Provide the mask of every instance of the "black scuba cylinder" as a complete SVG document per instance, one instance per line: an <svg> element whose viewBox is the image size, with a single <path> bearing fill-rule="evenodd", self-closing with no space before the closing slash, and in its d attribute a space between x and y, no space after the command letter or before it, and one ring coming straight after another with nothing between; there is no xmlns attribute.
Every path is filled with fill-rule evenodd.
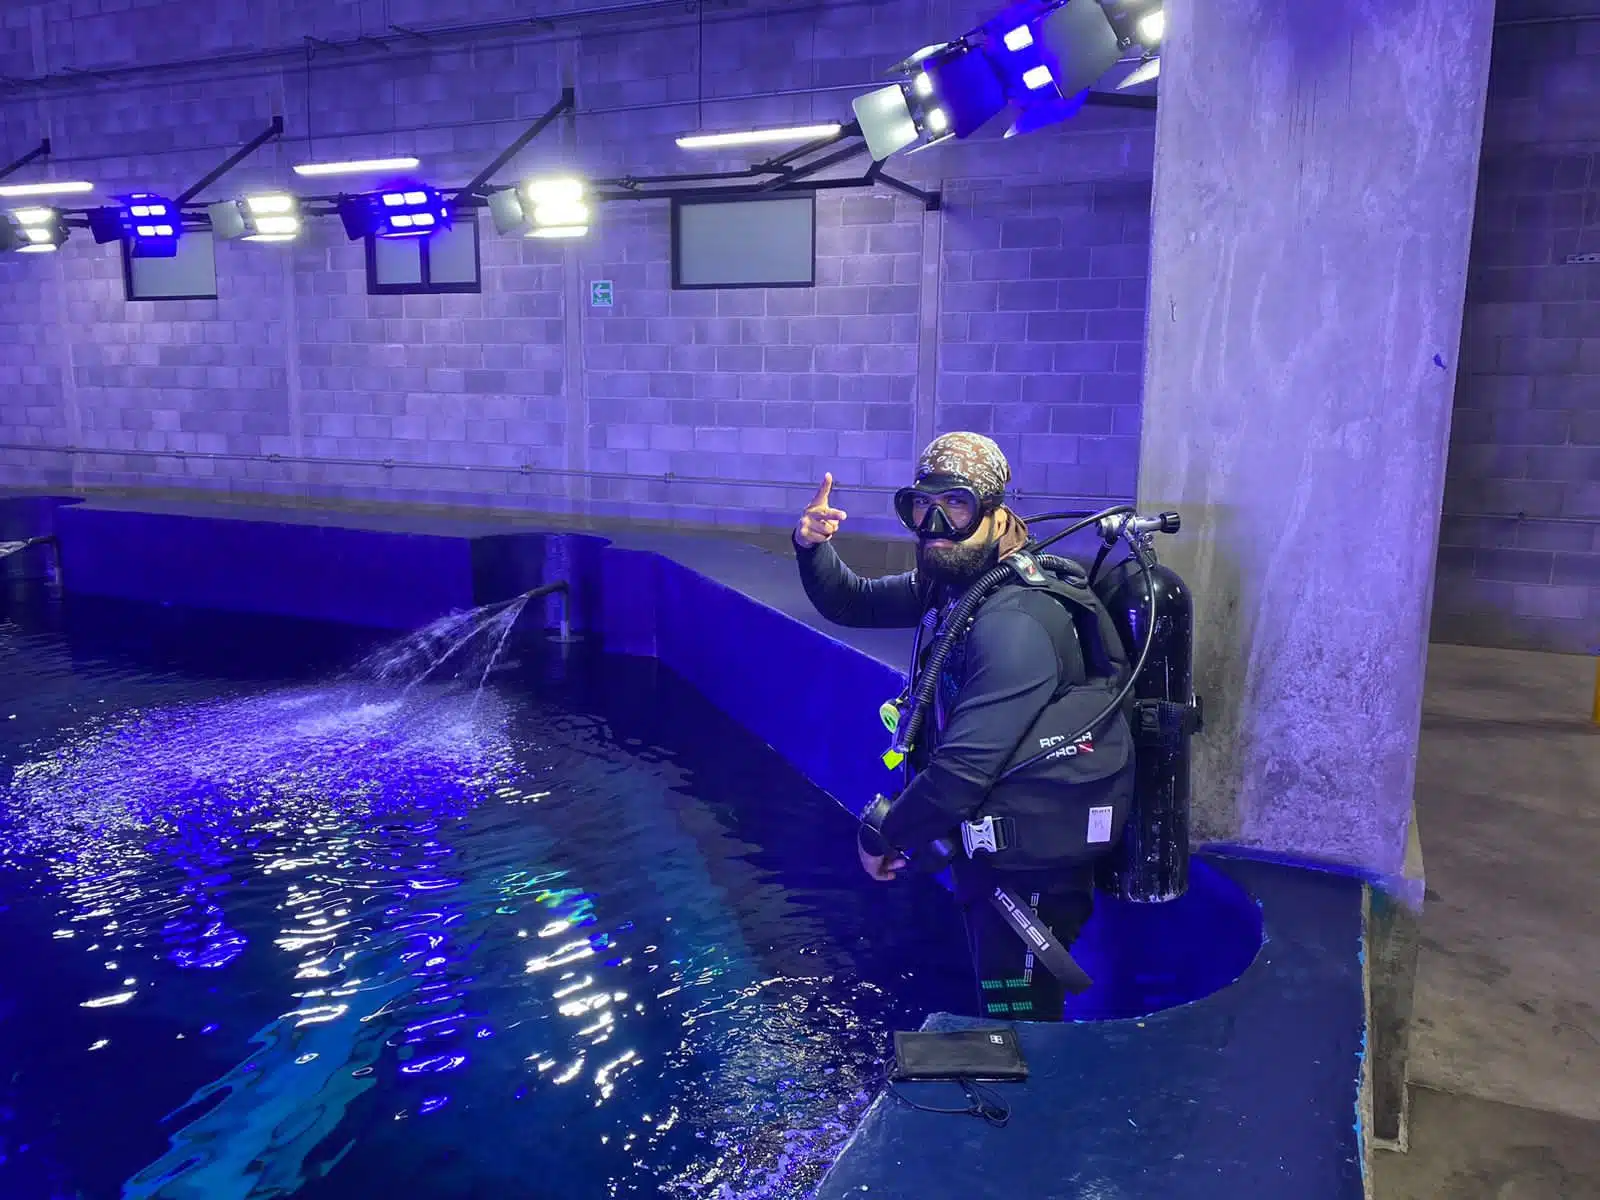
<svg viewBox="0 0 1600 1200"><path fill-rule="evenodd" d="M1131 556L1114 567L1093 585L1132 656L1148 642L1148 655L1134 678L1136 779L1131 811L1118 844L1096 866L1096 886L1104 892L1134 903L1160 903L1183 896L1188 887L1190 832L1190 736L1199 729L1199 704L1192 691L1193 611L1191 592L1172 569L1154 562L1146 568Z"/></svg>

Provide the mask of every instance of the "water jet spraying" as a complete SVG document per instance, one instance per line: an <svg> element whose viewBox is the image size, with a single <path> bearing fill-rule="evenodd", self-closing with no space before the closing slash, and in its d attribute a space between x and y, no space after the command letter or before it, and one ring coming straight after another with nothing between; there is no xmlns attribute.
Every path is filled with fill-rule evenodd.
<svg viewBox="0 0 1600 1200"><path fill-rule="evenodd" d="M558 632L552 638L563 646L579 640L571 633L567 581L557 581L528 590L508 600L445 616L400 640L378 649L357 665L356 674L382 682L401 684L407 691L433 676L448 663L454 665L456 677L475 676L480 690L500 661L511 633L530 603L558 593L561 597Z"/></svg>
<svg viewBox="0 0 1600 1200"><path fill-rule="evenodd" d="M0 542L0 561L34 547L47 545L56 546L56 538L52 535L44 535L17 541L10 541Z"/></svg>

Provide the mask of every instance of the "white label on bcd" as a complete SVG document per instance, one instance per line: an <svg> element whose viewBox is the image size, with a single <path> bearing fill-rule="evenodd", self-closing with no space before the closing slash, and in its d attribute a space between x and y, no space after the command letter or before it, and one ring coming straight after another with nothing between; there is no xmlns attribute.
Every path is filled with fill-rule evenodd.
<svg viewBox="0 0 1600 1200"><path fill-rule="evenodd" d="M1105 843L1110 841L1113 816L1113 808L1108 805L1089 809L1087 839L1089 844Z"/></svg>

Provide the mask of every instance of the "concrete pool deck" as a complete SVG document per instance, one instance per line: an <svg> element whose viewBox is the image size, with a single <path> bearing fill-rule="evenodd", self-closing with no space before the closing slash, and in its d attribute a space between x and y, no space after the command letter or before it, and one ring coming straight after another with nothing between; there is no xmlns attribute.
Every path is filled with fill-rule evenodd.
<svg viewBox="0 0 1600 1200"><path fill-rule="evenodd" d="M1030 1071L1028 1083L990 1086L1013 1110L1006 1128L994 1128L974 1118L920 1112L885 1093L875 1102L814 1200L892 1195L911 1197L1015 1197L1040 1200L1283 1198L1337 1200L1363 1196L1362 1142L1356 1112L1363 1048L1361 884L1350 878L1278 865L1207 857L1262 904L1266 927L1262 952L1236 983L1195 1003L1131 1021L1017 1025ZM953 1084L922 1084L899 1089L916 1104L958 1108L966 1102ZM968 1028L982 1023L936 1013L925 1028Z"/></svg>
<svg viewBox="0 0 1600 1200"><path fill-rule="evenodd" d="M667 534L594 534L528 520L339 511L202 502L91 498L51 510L67 594L412 629L457 608L501 600L543 583L566 581L573 627L614 651L656 657L828 793L855 802L883 781L869 775L884 742L876 706L899 689L909 634L836 629L810 611L790 561L751 545ZM1031 1080L1004 1088L1014 1113L1006 1128L912 1110L886 1095L875 1104L817 1194L820 1200L867 1195L1123 1198L1252 1196L1344 1200L1364 1195L1366 1142L1361 1111L1366 1040L1364 886L1351 876L1210 854L1205 858L1262 906L1265 930L1261 953L1237 982L1198 1002L1136 1020L1022 1027ZM813 736L818 712L829 715L829 737ZM554 625L561 601L551 598L545 624ZM931 1027L961 1020L935 1013Z"/></svg>

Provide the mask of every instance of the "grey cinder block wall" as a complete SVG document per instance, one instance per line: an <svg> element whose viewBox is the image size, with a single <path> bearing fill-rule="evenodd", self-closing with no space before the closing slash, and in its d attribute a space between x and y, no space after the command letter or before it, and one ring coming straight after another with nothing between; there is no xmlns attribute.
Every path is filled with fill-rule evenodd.
<svg viewBox="0 0 1600 1200"><path fill-rule="evenodd" d="M945 194L940 214L887 190L824 193L818 203L818 287L712 293L670 289L668 212L662 204L608 205L586 243L564 247L496 237L484 220L482 295L367 296L361 248L324 220L296 247L219 244L217 300L125 303L117 254L79 234L59 256L0 258L0 483L203 488L219 492L520 507L735 526L784 525L824 470L832 470L857 528L892 534L886 490L906 478L916 446L941 428L992 432L1012 457L1027 506L1130 497L1136 479L1153 143L1152 114L1101 108L1055 130L1002 144L953 146L894 162L894 171ZM573 82L581 113L569 134L540 138L499 179L568 166L601 177L745 165L757 155L692 155L673 146L676 133L847 118L849 99L914 47L964 29L997 7L942 1L663 4L596 16L593 0L541 5L534 24L518 0L222 3L198 10L176 0L53 0L6 5L0 26L0 105L7 157L51 137L57 175L176 194L282 112L289 136L240 165L208 198L291 183L294 161L413 152L432 182L461 185ZM1594 430L1595 267L1556 269L1554 254L1595 235L1596 26L1575 22L1506 30L1497 59L1436 615L1439 637L1582 648L1597 622ZM612 280L615 307L591 307L588 283Z"/></svg>
<svg viewBox="0 0 1600 1200"><path fill-rule="evenodd" d="M665 203L609 204L581 246L497 237L484 217L482 295L367 296L362 248L325 219L296 247L218 244L218 300L124 303L118 255L80 235L50 262L18 255L0 263L0 381L8 397L0 428L8 477L84 485L154 485L553 508L581 500L593 513L710 524L787 524L827 470L859 528L891 533L887 490L907 480L917 444L952 424L991 433L1006 447L1029 505L1132 496L1136 471L1154 114L1101 108L1052 133L981 147L965 145L894 163L895 173L944 193L941 213L884 187L819 194L816 288L677 292L670 287L669 211ZM571 167L597 178L741 167L771 150L722 155L679 151L677 134L850 118L849 101L920 44L970 27L980 10L921 3L633 5L629 14L585 15L614 5L540 5L549 23L512 22L525 3L223 4L215 21L195 21L193 6L134 1L131 7L25 3L7 9L0 75L34 81L0 96L11 144L52 136L59 174L175 194L282 112L290 136L246 161L207 197L290 183L294 161L408 153L422 158L419 176L461 186L574 82L581 115L526 149L497 180ZM612 280L615 307L592 307L589 283Z"/></svg>
<svg viewBox="0 0 1600 1200"><path fill-rule="evenodd" d="M1600 650L1600 263L1569 263L1569 257L1600 253L1600 6L1589 0L1501 0L1498 11L1457 397L1453 419L1434 613L1435 639L1585 653Z"/></svg>

